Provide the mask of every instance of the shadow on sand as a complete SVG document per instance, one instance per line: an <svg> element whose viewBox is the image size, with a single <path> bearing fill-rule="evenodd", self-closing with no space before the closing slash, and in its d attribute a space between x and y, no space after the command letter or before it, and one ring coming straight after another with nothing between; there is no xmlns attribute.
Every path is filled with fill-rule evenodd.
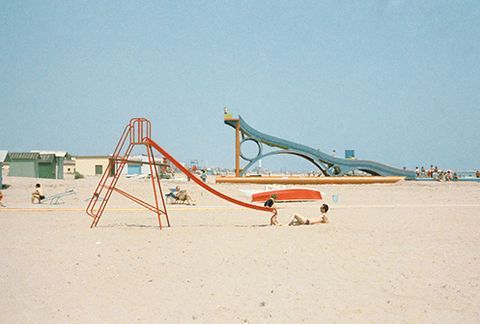
<svg viewBox="0 0 480 324"><path fill-rule="evenodd" d="M270 227L272 226L267 224L253 225L247 225L249 224L241 225L237 224L237 225L210 224L209 224L197 224L193 225L174 225L170 227L166 226L163 226L162 230L170 230L176 228L230 228L234 227L239 228L253 228ZM137 224L119 223L117 224L98 225L97 228L148 228L158 230L160 226L156 225L147 225Z"/></svg>

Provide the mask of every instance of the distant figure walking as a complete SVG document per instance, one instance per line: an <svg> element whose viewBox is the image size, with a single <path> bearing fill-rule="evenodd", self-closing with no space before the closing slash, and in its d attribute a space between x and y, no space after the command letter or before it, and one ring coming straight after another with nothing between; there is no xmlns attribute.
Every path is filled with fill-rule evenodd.
<svg viewBox="0 0 480 324"><path fill-rule="evenodd" d="M327 217L326 213L328 212L329 208L328 204L323 204L320 208L321 215L309 218L307 218L299 214L295 213L292 218L289 224L288 223L289 226L304 225L309 225L325 223L329 223L328 217Z"/></svg>
<svg viewBox="0 0 480 324"><path fill-rule="evenodd" d="M202 173L200 177L203 182L206 183L207 179L207 175L206 170L202 170Z"/></svg>
<svg viewBox="0 0 480 324"><path fill-rule="evenodd" d="M35 186L35 190L32 194L31 199L32 204L35 203L36 200L39 205L44 198L45 200L45 196L43 194L41 187L41 185L37 183Z"/></svg>

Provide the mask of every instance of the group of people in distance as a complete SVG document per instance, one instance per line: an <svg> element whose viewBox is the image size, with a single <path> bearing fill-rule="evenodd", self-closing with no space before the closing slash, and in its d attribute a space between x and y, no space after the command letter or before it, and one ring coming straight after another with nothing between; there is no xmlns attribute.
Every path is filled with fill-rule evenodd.
<svg viewBox="0 0 480 324"><path fill-rule="evenodd" d="M450 170L445 171L440 169L436 166L430 165L430 167L427 171L423 166L420 168L417 166L415 170L416 174L417 177L422 178L431 178L438 181L456 181L459 179L459 175L455 172ZM474 173L476 178L480 178L480 170L478 170Z"/></svg>
<svg viewBox="0 0 480 324"><path fill-rule="evenodd" d="M431 165L429 169L427 171L423 166L420 168L417 166L415 170L417 177L428 178L432 178L439 181L454 181L458 180L458 176L457 173L450 170L444 171L440 169L436 166Z"/></svg>
<svg viewBox="0 0 480 324"><path fill-rule="evenodd" d="M325 224L329 222L327 215L329 208L328 204L323 204L320 207L320 215L314 216L309 218L305 217L298 213L294 213L293 216L288 224L290 226L304 225ZM264 206L272 208L277 197L274 193L266 202L265 200ZM281 226L276 217L272 218L272 225Z"/></svg>

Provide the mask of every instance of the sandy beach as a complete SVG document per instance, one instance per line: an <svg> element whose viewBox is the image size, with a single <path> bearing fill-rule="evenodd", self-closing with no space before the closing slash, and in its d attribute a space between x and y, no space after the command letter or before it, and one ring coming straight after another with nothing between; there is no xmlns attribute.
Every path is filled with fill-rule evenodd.
<svg viewBox="0 0 480 324"><path fill-rule="evenodd" d="M268 226L269 214L242 208L223 201L189 182L178 180L162 181L164 191L178 184L189 190L197 206L168 205L172 227L159 230L156 216L118 195L113 196L97 228L89 229L91 220L83 210L99 178L52 180L6 177L3 181L11 186L4 191L6 208L0 209L1 254L0 279L2 290L0 301L0 322L5 323L90 323L94 322L245 323L351 322L364 323L479 323L480 317L480 183L424 183L403 181L397 184L308 186L321 190L331 208L329 213L330 223L312 226ZM30 195L36 182L41 182L46 195L73 189L76 194L65 198L62 205L31 205ZM277 204L280 222L286 224L295 211L308 216L317 213L319 202ZM215 188L231 196L248 201L240 189L265 190L263 185L213 184L214 179L208 179ZM123 178L120 186L140 196L149 197L150 188L148 180ZM331 202L334 194L339 197L338 202Z"/></svg>

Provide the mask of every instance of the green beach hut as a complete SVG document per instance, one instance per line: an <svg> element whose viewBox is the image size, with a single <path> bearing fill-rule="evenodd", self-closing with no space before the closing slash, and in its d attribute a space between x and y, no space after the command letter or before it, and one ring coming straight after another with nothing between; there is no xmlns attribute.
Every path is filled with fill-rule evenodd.
<svg viewBox="0 0 480 324"><path fill-rule="evenodd" d="M55 179L64 179L64 165L66 160L71 160L71 156L68 152L62 151L32 151L30 152L35 152L40 154L42 156L49 156L54 155L55 173ZM46 170L45 174L50 174L50 170ZM45 177L41 176L39 177L43 178Z"/></svg>
<svg viewBox="0 0 480 324"><path fill-rule="evenodd" d="M9 169L9 176L23 177L27 177L40 178L39 166L40 158L40 153L24 152L9 152L8 156L10 168ZM45 174L45 166L49 164L49 158L44 159L44 165L42 165L42 173ZM51 168L50 164L47 168Z"/></svg>
<svg viewBox="0 0 480 324"><path fill-rule="evenodd" d="M9 173L10 176L54 179L63 179L63 164L66 157L68 157L68 153L64 152L57 153L55 152L40 152L14 152L8 153L8 158L10 166Z"/></svg>

